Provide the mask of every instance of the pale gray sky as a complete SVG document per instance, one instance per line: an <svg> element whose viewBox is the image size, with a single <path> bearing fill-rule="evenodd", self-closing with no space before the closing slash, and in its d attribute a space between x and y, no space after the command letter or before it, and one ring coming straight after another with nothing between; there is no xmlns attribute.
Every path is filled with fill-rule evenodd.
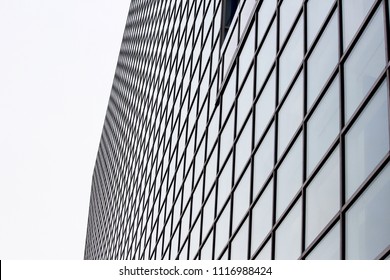
<svg viewBox="0 0 390 280"><path fill-rule="evenodd" d="M83 259L83 254L92 174L122 37L130 0L0 0L0 259Z"/></svg>

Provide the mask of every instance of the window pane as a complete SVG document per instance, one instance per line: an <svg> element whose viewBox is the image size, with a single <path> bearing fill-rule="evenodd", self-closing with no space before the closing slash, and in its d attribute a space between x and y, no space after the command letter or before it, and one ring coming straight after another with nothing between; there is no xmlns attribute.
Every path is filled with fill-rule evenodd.
<svg viewBox="0 0 390 280"><path fill-rule="evenodd" d="M347 47L364 19L375 0L343 0L342 4L343 10L343 22L344 50Z"/></svg>
<svg viewBox="0 0 390 280"><path fill-rule="evenodd" d="M248 234L248 220L246 220L246 221L242 226L237 234L234 238L231 244L231 260L246 260L248 259L247 254Z"/></svg>
<svg viewBox="0 0 390 280"><path fill-rule="evenodd" d="M272 226L272 212L273 190L273 181L272 179L252 210L252 231L251 254L253 254L264 239L270 230Z"/></svg>
<svg viewBox="0 0 390 280"><path fill-rule="evenodd" d="M307 4L307 11L308 9L307 18L308 22L307 26L308 32L308 46L310 46L315 37L324 21L332 5L335 1L333 0L310 0Z"/></svg>
<svg viewBox="0 0 390 280"><path fill-rule="evenodd" d="M269 175L273 168L274 164L273 155L274 157L274 140L275 136L274 129L274 124L271 127L256 153L254 156L254 176L253 180L254 188L254 194L257 194L260 189L264 183L264 182Z"/></svg>
<svg viewBox="0 0 390 280"><path fill-rule="evenodd" d="M293 88L290 92L288 96L278 114L279 118L278 133L278 156L280 156L284 151L287 145L298 128L302 121L303 117L303 77L302 73L297 80Z"/></svg>
<svg viewBox="0 0 390 280"><path fill-rule="evenodd" d="M279 14L280 22L280 40L281 44L283 42L295 19L302 4L302 0L286 0L288 1L283 1L281 6L280 9L280 16Z"/></svg>
<svg viewBox="0 0 390 280"><path fill-rule="evenodd" d="M262 134L263 134L267 124L269 123L270 119L274 112L275 108L275 97L276 91L275 74L274 70L273 73L269 79L267 84L256 103L255 112L255 143L257 143Z"/></svg>
<svg viewBox="0 0 390 280"><path fill-rule="evenodd" d="M253 23L252 26L243 48L240 54L239 61L239 84L241 84L251 62L254 56L255 46L255 26Z"/></svg>
<svg viewBox="0 0 390 280"><path fill-rule="evenodd" d="M236 92L236 68L234 68L234 69L231 75L230 75L228 83L224 90L223 94L222 95L222 121L223 123L227 115L233 104Z"/></svg>
<svg viewBox="0 0 390 280"><path fill-rule="evenodd" d="M339 260L340 258L340 226L338 222L331 230L306 258L308 260Z"/></svg>
<svg viewBox="0 0 390 280"><path fill-rule="evenodd" d="M222 250L227 244L229 238L229 234L230 216L230 204L228 203L223 212L221 216L220 216L216 225L215 240L215 259L219 256L222 251Z"/></svg>
<svg viewBox="0 0 390 280"><path fill-rule="evenodd" d="M384 40L384 23L382 6L376 13L346 62L345 67L345 88L346 120L348 120L354 112L375 81L386 64L386 60Z"/></svg>
<svg viewBox="0 0 390 280"><path fill-rule="evenodd" d="M272 65L275 60L276 52L276 22L275 20L272 26L267 35L266 39L261 47L257 57L257 67L256 88L256 92L259 92L267 75L270 71Z"/></svg>
<svg viewBox="0 0 390 280"><path fill-rule="evenodd" d="M316 237L337 212L340 207L340 175L339 148L337 148L307 188L306 193L306 246L308 246Z"/></svg>
<svg viewBox="0 0 390 280"><path fill-rule="evenodd" d="M369 187L349 210L346 215L346 259L373 259L387 247L390 243L390 221L389 217L390 209L390 168L388 164L383 171L378 176Z"/></svg>
<svg viewBox="0 0 390 280"><path fill-rule="evenodd" d="M244 85L238 97L237 102L237 130L240 130L242 125L248 114L253 102L253 71L251 71L251 72L246 80Z"/></svg>
<svg viewBox="0 0 390 280"><path fill-rule="evenodd" d="M269 24L272 17L275 12L276 4L276 0L264 0L262 3L258 13L258 40L257 44L259 44Z"/></svg>
<svg viewBox="0 0 390 280"><path fill-rule="evenodd" d="M294 32L290 38L280 58L279 63L279 91L280 101L286 90L298 68L303 58L303 22L302 17L295 28Z"/></svg>
<svg viewBox="0 0 390 280"><path fill-rule="evenodd" d="M203 227L202 231L203 231L202 235L203 237L206 236L214 220L214 216L215 198L215 188L214 188L206 203L203 209Z"/></svg>
<svg viewBox="0 0 390 280"><path fill-rule="evenodd" d="M275 259L284 260L298 259L301 254L301 233L302 213L301 198L292 209L288 215L277 229L275 235Z"/></svg>
<svg viewBox="0 0 390 280"><path fill-rule="evenodd" d="M317 44L308 61L308 77L307 81L308 89L308 107L309 109L319 94L325 83L334 69L338 61L338 28L337 13L336 11L332 18Z"/></svg>
<svg viewBox="0 0 390 280"><path fill-rule="evenodd" d="M347 199L353 194L360 185L372 171L389 150L388 112L387 83L384 83L373 98L369 103L361 115L346 136L346 191Z"/></svg>
<svg viewBox="0 0 390 280"><path fill-rule="evenodd" d="M230 115L224 128L220 136L220 165L223 163L226 158L233 145L234 135L234 110Z"/></svg>
<svg viewBox="0 0 390 280"><path fill-rule="evenodd" d="M246 164L250 158L252 149L251 150L252 126L252 117L250 117L247 122L246 121L245 127L240 136L236 144L235 170L235 172L237 176L241 174L241 172Z"/></svg>
<svg viewBox="0 0 390 280"><path fill-rule="evenodd" d="M248 210L250 202L250 174L251 176L250 168L247 168L245 173L243 176L234 192L233 209L233 222L232 226L233 230L234 231L245 214Z"/></svg>
<svg viewBox="0 0 390 280"><path fill-rule="evenodd" d="M296 194L302 184L302 170L303 166L302 162L302 135L300 135L279 168L277 172L277 201L276 206L277 214L277 218L281 217L280 216Z"/></svg>
<svg viewBox="0 0 390 280"><path fill-rule="evenodd" d="M218 182L218 186L217 205L217 213L220 211L231 191L232 185L232 157L230 157L220 175Z"/></svg>
<svg viewBox="0 0 390 280"><path fill-rule="evenodd" d="M307 125L307 148L308 150L307 155L308 159L307 164L307 170L309 175L339 133L339 80L337 76L328 91L321 101L313 114L310 118Z"/></svg>

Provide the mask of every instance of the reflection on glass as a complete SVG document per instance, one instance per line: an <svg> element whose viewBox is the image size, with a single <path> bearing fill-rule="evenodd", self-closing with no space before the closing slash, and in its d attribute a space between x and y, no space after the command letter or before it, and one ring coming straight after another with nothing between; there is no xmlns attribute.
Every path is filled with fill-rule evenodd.
<svg viewBox="0 0 390 280"><path fill-rule="evenodd" d="M222 171L218 180L218 185L217 206L217 213L220 211L227 198L231 191L232 185L232 157L230 157Z"/></svg>
<svg viewBox="0 0 390 280"><path fill-rule="evenodd" d="M307 188L306 193L306 247L310 244L337 212L340 207L340 179L339 148L337 148Z"/></svg>
<svg viewBox="0 0 390 280"><path fill-rule="evenodd" d="M284 40L288 32L291 28L291 26L295 19L300 9L302 4L302 0L290 0L286 1L283 1L281 6L280 9L280 42L282 43Z"/></svg>
<svg viewBox="0 0 390 280"><path fill-rule="evenodd" d="M275 235L275 259L284 260L289 260L298 259L301 254L301 235L302 213L301 199L299 199L295 206L291 210L287 217L283 221L281 225L277 229Z"/></svg>
<svg viewBox="0 0 390 280"><path fill-rule="evenodd" d="M261 48L258 54L257 59L257 63L256 92L259 92L267 75L270 71L272 65L275 59L276 53L276 20L272 25L272 26L267 35L266 39Z"/></svg>
<svg viewBox="0 0 390 280"><path fill-rule="evenodd" d="M339 80L337 76L328 91L321 101L313 114L310 118L307 125L307 169L309 175L313 169L339 133Z"/></svg>
<svg viewBox="0 0 390 280"><path fill-rule="evenodd" d="M319 30L325 19L325 18L329 12L332 5L335 1L333 0L310 0L307 4L307 18L308 22L307 26L308 34L308 46L310 46Z"/></svg>
<svg viewBox="0 0 390 280"><path fill-rule="evenodd" d="M269 175L273 168L274 162L273 158L274 152L274 141L275 135L274 130L274 125L272 125L269 130L267 134L254 156L254 176L253 180L254 188L254 194L257 194L266 179Z"/></svg>
<svg viewBox="0 0 390 280"><path fill-rule="evenodd" d="M385 168L372 183L369 187L348 211L346 215L346 259L375 259L390 243L390 221L389 217L390 209L390 167L388 164Z"/></svg>
<svg viewBox="0 0 390 280"><path fill-rule="evenodd" d="M233 230L234 231L245 214L248 210L250 201L250 174L251 176L250 168L247 168L237 187L234 192L233 209L233 222L232 226Z"/></svg>
<svg viewBox="0 0 390 280"><path fill-rule="evenodd" d="M258 14L257 18L258 20L258 40L257 44L259 45L260 42L266 30L269 25L271 19L275 12L276 4L276 0L264 0L261 4Z"/></svg>
<svg viewBox="0 0 390 280"><path fill-rule="evenodd" d="M263 134L267 124L268 124L273 113L275 109L275 99L276 89L275 74L274 70L273 73L269 79L267 84L256 103L255 112L255 143L257 143L262 134Z"/></svg>
<svg viewBox="0 0 390 280"><path fill-rule="evenodd" d="M278 117L279 122L278 131L278 156L280 156L284 151L287 145L290 141L295 132L298 128L302 121L303 117L303 75L301 74L297 80L293 88L290 92L282 107L279 112Z"/></svg>
<svg viewBox="0 0 390 280"><path fill-rule="evenodd" d="M349 119L382 71L386 64L386 60L384 38L384 29L383 10L381 5L374 17L371 21L357 44L345 64L345 88L346 120Z"/></svg>
<svg viewBox="0 0 390 280"><path fill-rule="evenodd" d="M308 61L308 76L307 80L308 92L308 107L309 109L319 94L325 83L329 78L330 75L337 64L338 60L338 28L337 13L336 11L332 18L317 44Z"/></svg>
<svg viewBox="0 0 390 280"><path fill-rule="evenodd" d="M330 231L320 242L310 253L306 258L308 260L339 260L341 255L340 254L340 226L338 222Z"/></svg>
<svg viewBox="0 0 390 280"><path fill-rule="evenodd" d="M279 101L282 98L286 91L286 90L298 68L303 58L303 21L301 16L301 18L296 26L294 31L287 44L280 58L279 63Z"/></svg>
<svg viewBox="0 0 390 280"><path fill-rule="evenodd" d="M253 102L253 71L251 71L247 79L246 80L244 85L237 99L237 130L240 130L242 125L248 114Z"/></svg>
<svg viewBox="0 0 390 280"><path fill-rule="evenodd" d="M249 20L252 17L250 17L252 10L253 10L257 0L245 0L247 1L243 2L243 6L240 13L240 37L241 37ZM254 27L253 30L255 29Z"/></svg>
<svg viewBox="0 0 390 280"><path fill-rule="evenodd" d="M302 155L302 135L300 135L296 141L286 157L280 166L277 172L277 198L276 209L277 219L281 215L298 191L302 184L302 170L303 166Z"/></svg>
<svg viewBox="0 0 390 280"><path fill-rule="evenodd" d="M247 260L248 258L247 254L248 234L248 221L247 219L241 227L239 231L234 238L231 244L231 260Z"/></svg>
<svg viewBox="0 0 390 280"><path fill-rule="evenodd" d="M236 144L235 170L236 174L239 175L248 161L251 155L251 151L252 125L252 117L250 117L247 122L246 121L245 127L240 136Z"/></svg>
<svg viewBox="0 0 390 280"><path fill-rule="evenodd" d="M348 199L356 190L386 154L389 150L388 112L387 84L385 81L378 91L362 113L346 136L346 198Z"/></svg>
<svg viewBox="0 0 390 280"><path fill-rule="evenodd" d="M222 251L222 250L227 244L229 237L230 214L230 203L228 203L226 207L224 209L222 214L219 218L216 225L215 240L215 257L218 257Z"/></svg>
<svg viewBox="0 0 390 280"><path fill-rule="evenodd" d="M256 203L252 210L252 230L251 235L252 239L251 246L251 253L253 254L264 239L270 230L272 226L272 212L273 190L273 179L268 184L266 189L262 194L260 198Z"/></svg>
<svg viewBox="0 0 390 280"><path fill-rule="evenodd" d="M344 40L343 39L344 46L344 50L347 47L364 19L375 0L342 0L343 14L343 34Z"/></svg>

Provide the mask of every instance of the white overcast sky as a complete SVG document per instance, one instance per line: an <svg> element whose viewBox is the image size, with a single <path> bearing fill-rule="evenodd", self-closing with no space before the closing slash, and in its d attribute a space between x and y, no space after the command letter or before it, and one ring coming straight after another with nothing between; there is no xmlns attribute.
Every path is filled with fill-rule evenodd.
<svg viewBox="0 0 390 280"><path fill-rule="evenodd" d="M0 0L0 259L82 259L84 248L92 174L123 33L130 0Z"/></svg>

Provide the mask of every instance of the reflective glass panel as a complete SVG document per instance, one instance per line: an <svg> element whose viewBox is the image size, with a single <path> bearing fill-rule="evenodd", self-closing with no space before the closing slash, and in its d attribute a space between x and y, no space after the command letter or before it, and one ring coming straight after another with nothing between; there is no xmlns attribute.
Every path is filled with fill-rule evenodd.
<svg viewBox="0 0 390 280"><path fill-rule="evenodd" d="M278 129L278 156L280 156L283 152L301 123L303 118L303 75L301 74L297 80L293 88L290 92L282 107L279 112L278 117L279 122Z"/></svg>
<svg viewBox="0 0 390 280"><path fill-rule="evenodd" d="M251 150L252 134L252 117L250 117L246 123L244 129L239 137L239 138L236 144L235 168L235 173L236 171L237 177L239 175L250 158L252 149Z"/></svg>
<svg viewBox="0 0 390 280"><path fill-rule="evenodd" d="M220 136L220 165L223 163L227 156L233 145L234 133L234 111L233 111L228 118L227 122Z"/></svg>
<svg viewBox="0 0 390 280"><path fill-rule="evenodd" d="M215 240L215 257L218 257L227 243L229 238L229 229L228 231L230 224L230 205L228 202L227 207L225 207L222 214L219 218L216 225Z"/></svg>
<svg viewBox="0 0 390 280"><path fill-rule="evenodd" d="M224 90L223 94L222 95L222 120L224 121L230 109L233 104L236 92L236 68L234 68L234 69L231 75L230 75L228 83Z"/></svg>
<svg viewBox="0 0 390 280"><path fill-rule="evenodd" d="M250 201L250 174L251 176L250 168L247 168L237 187L234 192L233 209L233 222L232 226L233 230L234 231L245 214L248 210Z"/></svg>
<svg viewBox="0 0 390 280"><path fill-rule="evenodd" d="M330 231L320 242L310 253L306 258L308 260L339 260L341 255L340 254L340 226L338 222Z"/></svg>
<svg viewBox="0 0 390 280"><path fill-rule="evenodd" d="M313 114L310 118L307 125L307 169L309 175L339 133L339 79L337 77L321 101Z"/></svg>
<svg viewBox="0 0 390 280"><path fill-rule="evenodd" d="M217 213L219 212L226 200L231 191L232 185L232 157L230 157L222 171L219 178L218 183L217 208L218 207Z"/></svg>
<svg viewBox="0 0 390 280"><path fill-rule="evenodd" d="M275 109L275 101L276 103L275 97L276 91L275 74L274 70L273 73L269 79L266 86L262 92L261 95L257 101L255 106L255 143L257 143L262 134L263 134L267 124L268 124L273 113Z"/></svg>
<svg viewBox="0 0 390 280"><path fill-rule="evenodd" d="M338 60L338 30L337 11L333 16L327 27L316 45L314 50L311 54L309 58L307 67L308 67L307 89L308 93L308 107L309 109L319 94L325 83L334 69L337 64Z"/></svg>
<svg viewBox="0 0 390 280"><path fill-rule="evenodd" d="M260 50L257 57L257 63L256 92L259 92L262 86L267 75L270 71L272 65L275 60L276 52L276 21L274 21Z"/></svg>
<svg viewBox="0 0 390 280"><path fill-rule="evenodd" d="M300 135L289 152L285 159L284 159L277 172L277 205L276 209L277 219L281 215L298 191L302 184L302 171L303 167L302 154L302 135Z"/></svg>
<svg viewBox="0 0 390 280"><path fill-rule="evenodd" d="M301 63L303 56L303 22L302 18L301 18L295 28L295 29L286 46L284 49L279 61L279 101L285 93L289 84L294 75L297 71L298 67Z"/></svg>
<svg viewBox="0 0 390 280"><path fill-rule="evenodd" d="M307 4L307 17L308 25L307 23L308 37L308 46L310 46L315 37L329 12L332 5L335 1L333 0L310 0Z"/></svg>
<svg viewBox="0 0 390 280"><path fill-rule="evenodd" d="M346 198L348 199L356 190L386 154L389 150L388 112L387 83L384 83L378 90L378 91L357 120L346 136Z"/></svg>
<svg viewBox="0 0 390 280"><path fill-rule="evenodd" d="M272 125L266 136L263 140L260 146L256 152L254 156L254 174L253 178L254 190L254 194L257 194L272 170L274 165L274 159L273 161L274 153L274 137L275 139L274 125Z"/></svg>
<svg viewBox="0 0 390 280"><path fill-rule="evenodd" d="M244 223L239 230L239 231L234 238L231 244L231 260L246 260L248 259L247 255L248 233L248 218Z"/></svg>
<svg viewBox="0 0 390 280"><path fill-rule="evenodd" d="M269 240L266 245L262 248L261 252L257 255L255 259L258 260L271 260L271 246L272 244L270 240Z"/></svg>
<svg viewBox="0 0 390 280"><path fill-rule="evenodd" d="M288 1L283 1L281 6L280 9L280 16L279 14L280 22L280 42L283 42L295 19L302 4L302 0L286 0Z"/></svg>
<svg viewBox="0 0 390 280"><path fill-rule="evenodd" d="M344 46L344 50L347 47L364 19L375 0L342 0L343 14L343 32L344 40L343 39Z"/></svg>
<svg viewBox="0 0 390 280"><path fill-rule="evenodd" d="M349 210L346 215L346 259L375 259L390 243L390 221L389 217L390 209L390 168L388 164L385 168L372 183L369 187Z"/></svg>
<svg viewBox="0 0 390 280"><path fill-rule="evenodd" d="M340 166L339 157L340 159L339 149L337 148L307 188L306 193L306 246L308 246L317 236L326 225L330 221L340 208Z"/></svg>
<svg viewBox="0 0 390 280"><path fill-rule="evenodd" d="M248 114L253 102L253 71L251 71L247 79L246 80L244 85L237 99L237 130L240 130L242 125Z"/></svg>
<svg viewBox="0 0 390 280"><path fill-rule="evenodd" d="M288 215L283 221L281 225L277 229L275 235L275 259L280 260L289 260L298 259L301 254L301 238L302 210L301 199L299 199L295 206L291 210Z"/></svg>
<svg viewBox="0 0 390 280"><path fill-rule="evenodd" d="M257 44L259 45L259 44L263 37L266 30L269 25L271 19L275 12L276 4L276 0L264 0L261 4L260 8L258 12L258 40Z"/></svg>
<svg viewBox="0 0 390 280"><path fill-rule="evenodd" d="M350 118L381 72L386 64L384 33L384 22L382 5L380 7L371 21L357 44L345 64L345 102L346 106L345 110L346 114L346 121Z"/></svg>
<svg viewBox="0 0 390 280"><path fill-rule="evenodd" d="M241 51L239 59L239 85L242 82L244 77L247 72L249 66L252 61L254 55L255 45L255 24L252 24L252 26L249 34L245 41L244 46Z"/></svg>
<svg viewBox="0 0 390 280"><path fill-rule="evenodd" d="M252 255L264 239L270 230L272 226L272 212L273 190L273 180L271 180L262 194L260 198L256 203L252 210L252 234L251 232L252 240L251 244L252 250L251 248Z"/></svg>

